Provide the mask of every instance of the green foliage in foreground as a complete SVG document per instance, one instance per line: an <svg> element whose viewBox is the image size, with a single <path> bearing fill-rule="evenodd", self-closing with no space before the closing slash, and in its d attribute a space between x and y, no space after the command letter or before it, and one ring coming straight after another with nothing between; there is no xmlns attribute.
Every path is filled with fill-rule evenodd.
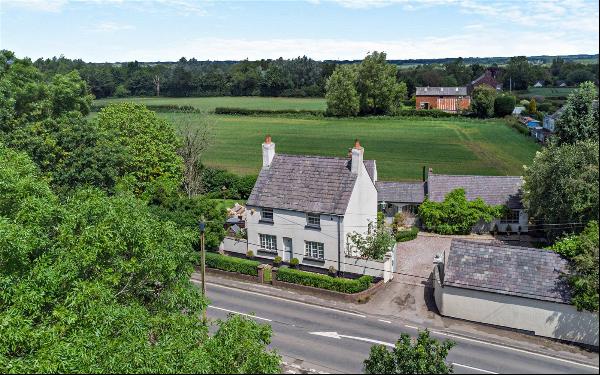
<svg viewBox="0 0 600 375"><path fill-rule="evenodd" d="M564 111L557 121L556 126L556 139L561 144L572 144L581 141L593 141L598 142L599 138L599 119L598 93L596 86L593 82L585 82L576 90L570 94L565 105Z"/></svg>
<svg viewBox="0 0 600 375"><path fill-rule="evenodd" d="M160 220L151 213L146 203L127 192L110 197L97 190L80 190L61 203L38 173L36 167L26 155L0 145L0 327L0 368L7 372L22 373L200 373L279 373L279 356L265 348L270 342L270 328L239 317L218 323L219 327L213 337L198 316L206 304L198 289L189 280L197 257L191 245L195 236L193 232L176 227L174 223Z"/></svg>
<svg viewBox="0 0 600 375"><path fill-rule="evenodd" d="M373 277L366 275L362 276L357 279L349 279L338 277L334 277L326 275L294 269L286 267L278 268L277 275L277 280L280 281L308 286L330 290L345 293L357 293L368 289L373 281Z"/></svg>
<svg viewBox="0 0 600 375"><path fill-rule="evenodd" d="M243 274L254 276L258 276L258 267L261 263L257 261L228 256L216 253L206 252L206 267L232 272L237 272Z"/></svg>
<svg viewBox="0 0 600 375"><path fill-rule="evenodd" d="M436 233L443 234L469 234L474 226L481 220L485 222L489 222L496 218L502 217L504 206L492 206L488 205L480 198L470 201L466 200L466 195L464 189L460 188L454 190L447 194L443 202L434 202L427 199L423 202L419 208L419 215L422 221L424 227Z"/></svg>
<svg viewBox="0 0 600 375"><path fill-rule="evenodd" d="M415 343L408 334L403 334L396 344L395 348L390 351L383 345L374 345L371 349L369 358L364 361L365 373L368 374L448 374L453 373L453 366L446 363L446 358L450 350L454 347L455 343L447 340L441 343L435 339L430 337L429 330L420 331Z"/></svg>
<svg viewBox="0 0 600 375"><path fill-rule="evenodd" d="M572 298L572 303L576 306L578 310L587 310L598 313L599 307L599 230L598 221L591 221L581 234L567 236L554 244L550 249L560 254L569 260L570 266L570 272L567 279L571 288Z"/></svg>

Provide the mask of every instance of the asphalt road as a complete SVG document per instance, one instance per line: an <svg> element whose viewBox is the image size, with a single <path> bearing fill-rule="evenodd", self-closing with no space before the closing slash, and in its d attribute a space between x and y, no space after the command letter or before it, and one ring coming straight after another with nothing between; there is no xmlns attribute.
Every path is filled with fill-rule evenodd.
<svg viewBox="0 0 600 375"><path fill-rule="evenodd" d="M302 303L214 284L207 284L207 295L211 303L208 312L208 318L225 318L231 313L252 315L258 322L271 324L273 331L272 347L277 349L279 353L289 358L298 359L297 363L306 368L312 368L324 372L358 373L363 371L363 362L373 344L393 345L403 332L415 336L419 328L394 321ZM441 339L451 339L457 343L448 356L448 361L454 364L455 373L598 373L598 363L592 366L559 358L463 337L432 330L432 336Z"/></svg>

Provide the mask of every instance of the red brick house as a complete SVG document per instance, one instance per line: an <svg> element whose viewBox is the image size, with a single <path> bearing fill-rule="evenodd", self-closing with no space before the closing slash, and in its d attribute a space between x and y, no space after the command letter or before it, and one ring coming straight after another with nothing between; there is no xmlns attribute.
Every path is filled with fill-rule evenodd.
<svg viewBox="0 0 600 375"><path fill-rule="evenodd" d="M471 94L475 87L482 85L487 85L499 91L503 90L502 89L502 84L497 80L497 76L498 70L490 68L486 70L483 74L471 82L467 87L469 96Z"/></svg>
<svg viewBox="0 0 600 375"><path fill-rule="evenodd" d="M427 109L436 109L454 113L460 111L469 109L470 105L470 97L467 93L467 87L416 87L416 110Z"/></svg>

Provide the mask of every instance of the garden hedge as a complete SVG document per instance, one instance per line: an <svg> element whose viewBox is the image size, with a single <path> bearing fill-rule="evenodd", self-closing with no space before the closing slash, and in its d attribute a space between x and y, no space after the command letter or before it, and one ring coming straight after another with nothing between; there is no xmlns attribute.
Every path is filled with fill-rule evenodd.
<svg viewBox="0 0 600 375"><path fill-rule="evenodd" d="M366 275L362 276L357 279L349 279L310 272L303 271L286 267L278 268L277 276L277 280L280 281L308 286L330 290L345 293L355 293L367 290L373 281L373 277Z"/></svg>
<svg viewBox="0 0 600 375"><path fill-rule="evenodd" d="M285 114L299 114L306 115L323 116L325 111L319 110L304 110L282 109L250 109L246 108L224 107L216 107L214 111L215 114L230 115L262 115Z"/></svg>
<svg viewBox="0 0 600 375"><path fill-rule="evenodd" d="M401 230L396 233L395 236L397 242L404 242L412 240L416 238L419 231L417 227L412 227L411 229L407 230Z"/></svg>
<svg viewBox="0 0 600 375"><path fill-rule="evenodd" d="M190 113L201 112L201 111L190 105L160 104L162 105L155 104L145 105L149 110L160 113L178 112L179 113ZM93 112L99 112L106 105L92 105L91 110Z"/></svg>
<svg viewBox="0 0 600 375"><path fill-rule="evenodd" d="M258 276L258 267L261 262L239 258L208 252L210 253L206 253L206 267L232 272L237 272L243 274L254 276Z"/></svg>

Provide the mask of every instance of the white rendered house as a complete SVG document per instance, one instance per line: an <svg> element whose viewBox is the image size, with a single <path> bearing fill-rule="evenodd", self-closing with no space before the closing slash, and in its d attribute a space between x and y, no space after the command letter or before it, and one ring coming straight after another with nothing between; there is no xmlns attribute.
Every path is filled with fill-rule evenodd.
<svg viewBox="0 0 600 375"><path fill-rule="evenodd" d="M368 274L388 280L392 277L395 257L392 250L383 262L354 257L346 236L352 232L367 233L370 223L377 223L377 191L371 176L376 176L375 162L363 160L364 150L357 140L347 158L276 154L275 145L268 135L262 146L263 166L247 203L246 223L249 249L262 258L282 257L285 263L296 257L302 267L325 269L332 267L337 271L359 275Z"/></svg>

